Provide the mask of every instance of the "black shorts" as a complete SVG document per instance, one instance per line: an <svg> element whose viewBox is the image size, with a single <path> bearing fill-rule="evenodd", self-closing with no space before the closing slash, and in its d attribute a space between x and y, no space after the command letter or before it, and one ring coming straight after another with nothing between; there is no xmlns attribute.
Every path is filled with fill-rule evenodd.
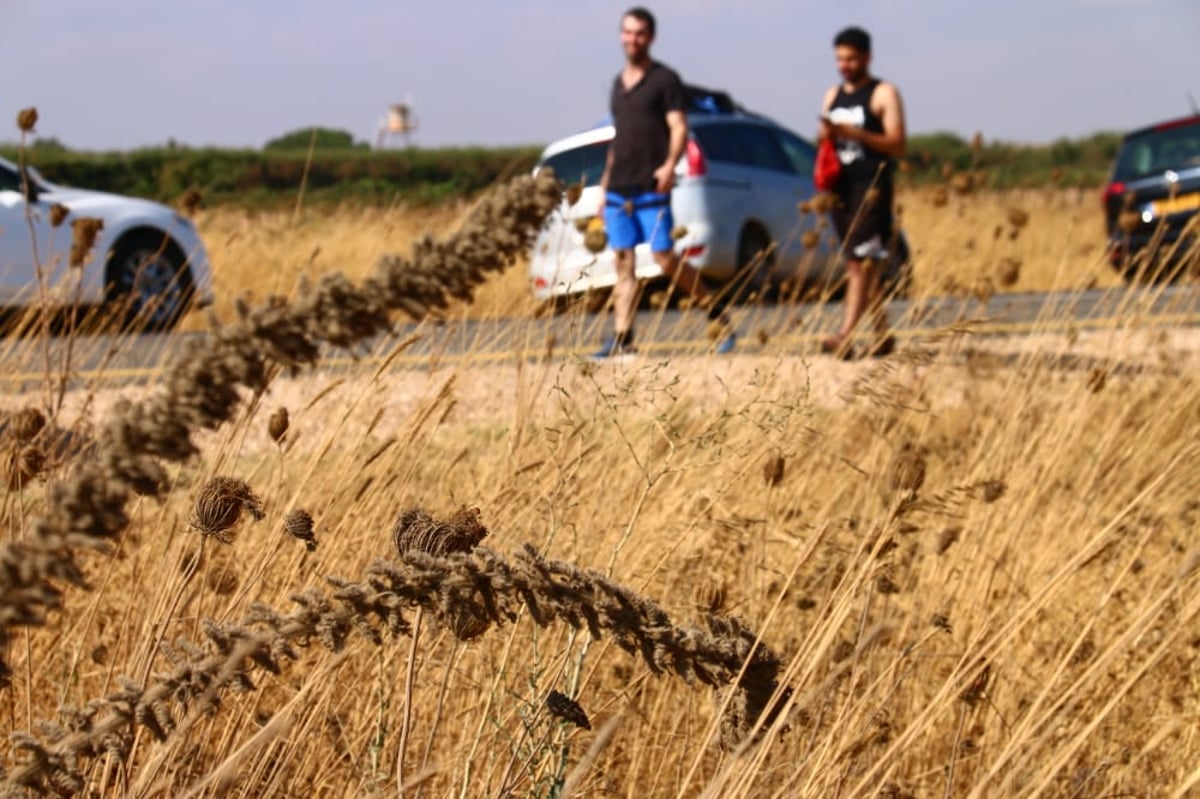
<svg viewBox="0 0 1200 799"><path fill-rule="evenodd" d="M880 259L887 257L894 233L893 204L894 195L891 180L874 181L856 181L838 189L837 196L838 201L832 213L833 223L838 236L843 244L846 257L857 259L873 258Z"/></svg>

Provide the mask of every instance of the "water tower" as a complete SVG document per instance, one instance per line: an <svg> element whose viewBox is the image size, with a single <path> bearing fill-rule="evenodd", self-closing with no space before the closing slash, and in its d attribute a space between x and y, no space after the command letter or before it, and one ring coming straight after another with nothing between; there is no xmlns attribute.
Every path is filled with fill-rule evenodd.
<svg viewBox="0 0 1200 799"><path fill-rule="evenodd" d="M394 103L389 106L386 115L381 119L377 129L376 144L376 149L382 149L399 137L405 147L411 146L411 135L417 128L417 122L413 109L411 98L404 102Z"/></svg>

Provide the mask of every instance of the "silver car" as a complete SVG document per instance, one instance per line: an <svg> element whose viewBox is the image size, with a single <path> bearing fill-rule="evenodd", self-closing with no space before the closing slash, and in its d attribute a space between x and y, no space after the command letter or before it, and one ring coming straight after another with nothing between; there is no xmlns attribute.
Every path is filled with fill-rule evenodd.
<svg viewBox="0 0 1200 799"><path fill-rule="evenodd" d="M835 280L838 276L837 242L826 214L810 206L816 192L813 182L814 144L767 118L691 89L694 108L688 113L689 131L686 154L679 164L671 204L679 237L675 249L713 284L735 284L751 290L782 282ZM584 186L574 205L565 200L540 233L529 262L533 296L546 301L611 288L616 279L612 249L592 254L584 244L584 228L601 206L600 180L614 129L610 124L602 124L546 146L534 171L550 167L563 181ZM643 280L663 275L644 243L636 249L636 275ZM907 259L907 245L901 233L896 248L896 262Z"/></svg>
<svg viewBox="0 0 1200 799"><path fill-rule="evenodd" d="M0 157L0 307L18 307L41 303L44 284L50 301L57 305L119 305L128 322L148 329L163 330L173 327L191 306L212 303L211 271L206 250L192 222L165 205L146 200L53 184L29 166L23 172L11 162ZM92 217L102 223L90 253L72 255L72 221ZM56 217L65 211L67 216L56 225ZM71 261L81 262L73 269Z"/></svg>

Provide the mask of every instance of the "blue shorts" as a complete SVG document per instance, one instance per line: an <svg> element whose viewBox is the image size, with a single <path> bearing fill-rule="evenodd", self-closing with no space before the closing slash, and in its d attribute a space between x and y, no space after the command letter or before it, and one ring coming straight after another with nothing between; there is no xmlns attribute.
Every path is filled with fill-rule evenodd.
<svg viewBox="0 0 1200 799"><path fill-rule="evenodd" d="M670 251L673 247L671 232L674 226L669 194L649 192L628 198L622 195L610 192L606 196L604 221L608 240L613 250L630 249L643 242L649 242L651 251L657 253Z"/></svg>

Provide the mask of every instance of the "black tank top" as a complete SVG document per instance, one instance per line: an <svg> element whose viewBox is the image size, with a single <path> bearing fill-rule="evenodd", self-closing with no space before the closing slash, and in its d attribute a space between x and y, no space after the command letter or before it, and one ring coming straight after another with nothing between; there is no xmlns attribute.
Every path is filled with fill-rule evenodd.
<svg viewBox="0 0 1200 799"><path fill-rule="evenodd" d="M874 77L865 84L852 92L846 92L843 86L839 87L829 111L831 121L861 128L874 133L884 133L882 118L871 111L870 102L874 90L882 81ZM869 182L874 180L881 165L885 166L880 177L880 181L891 179L891 161L887 156L856 141L838 140L837 151L843 167L843 180L848 183Z"/></svg>

